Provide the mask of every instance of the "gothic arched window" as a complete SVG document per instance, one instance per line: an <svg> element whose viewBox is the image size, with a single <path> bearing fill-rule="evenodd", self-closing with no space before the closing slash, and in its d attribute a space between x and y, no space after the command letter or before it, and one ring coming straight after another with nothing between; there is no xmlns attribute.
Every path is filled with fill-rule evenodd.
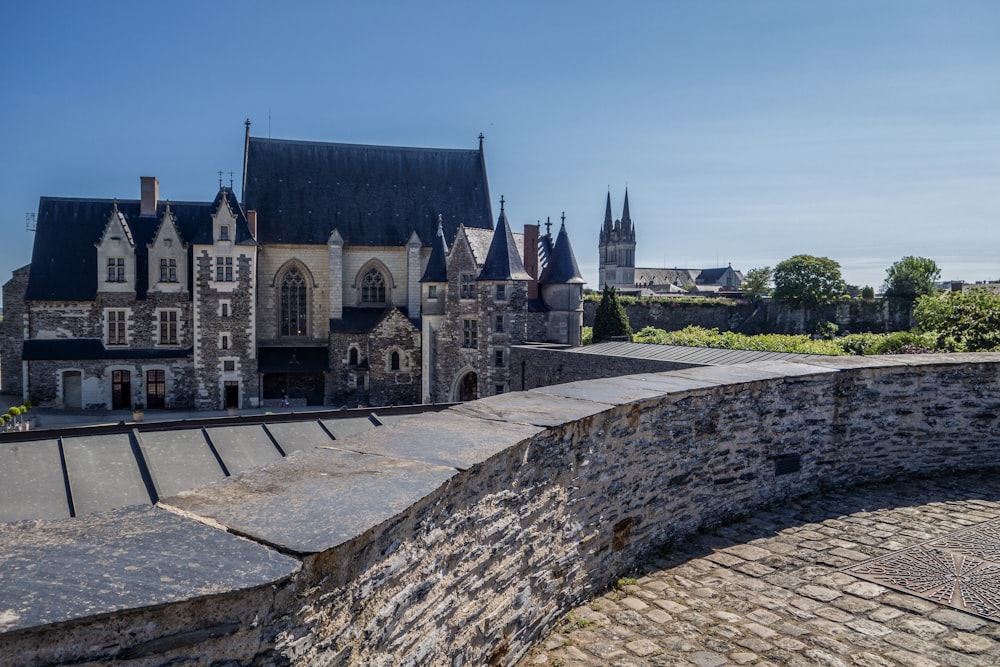
<svg viewBox="0 0 1000 667"><path fill-rule="evenodd" d="M386 304L386 282L382 273L375 268L371 268L362 278L360 284L360 296L361 304L366 305L382 305Z"/></svg>
<svg viewBox="0 0 1000 667"><path fill-rule="evenodd" d="M392 351L390 358L390 371L396 371L400 370L400 355L398 351Z"/></svg>
<svg viewBox="0 0 1000 667"><path fill-rule="evenodd" d="M296 268L292 268L283 277L280 287L280 336L307 336L307 293L306 282L300 271Z"/></svg>

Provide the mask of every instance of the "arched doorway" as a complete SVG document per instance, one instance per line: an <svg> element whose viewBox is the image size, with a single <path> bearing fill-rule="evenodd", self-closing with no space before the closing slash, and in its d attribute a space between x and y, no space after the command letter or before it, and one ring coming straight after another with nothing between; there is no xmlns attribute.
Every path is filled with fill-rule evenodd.
<svg viewBox="0 0 1000 667"><path fill-rule="evenodd" d="M470 401L478 399L478 374L474 371L470 370L460 377L455 386L454 395L454 400L459 401Z"/></svg>

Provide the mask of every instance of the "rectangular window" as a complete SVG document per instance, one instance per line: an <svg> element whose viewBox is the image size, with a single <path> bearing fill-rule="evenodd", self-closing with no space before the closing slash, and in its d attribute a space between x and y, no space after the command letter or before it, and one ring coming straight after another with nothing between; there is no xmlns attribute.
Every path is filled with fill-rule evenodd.
<svg viewBox="0 0 1000 667"><path fill-rule="evenodd" d="M437 299L437 285L429 285L428 288L428 299Z"/></svg>
<svg viewBox="0 0 1000 667"><path fill-rule="evenodd" d="M233 282L233 259L230 257L217 257L216 266L216 282Z"/></svg>
<svg viewBox="0 0 1000 667"><path fill-rule="evenodd" d="M125 259L122 257L109 257L107 260L107 282L125 282Z"/></svg>
<svg viewBox="0 0 1000 667"><path fill-rule="evenodd" d="M463 340L462 347L467 348L474 349L478 347L477 340L477 320L473 319L463 319Z"/></svg>
<svg viewBox="0 0 1000 667"><path fill-rule="evenodd" d="M221 317L229 317L229 302L223 301L220 305L220 313Z"/></svg>
<svg viewBox="0 0 1000 667"><path fill-rule="evenodd" d="M162 345L178 345L178 311L161 311L159 314L159 343Z"/></svg>
<svg viewBox="0 0 1000 667"><path fill-rule="evenodd" d="M496 350L494 358L494 366L499 367L504 367L504 354L503 350Z"/></svg>
<svg viewBox="0 0 1000 667"><path fill-rule="evenodd" d="M222 225L220 228L220 240L225 241L229 241L229 225Z"/></svg>
<svg viewBox="0 0 1000 667"><path fill-rule="evenodd" d="M107 312L108 332L108 345L126 345L126 311L121 311L112 310Z"/></svg>
<svg viewBox="0 0 1000 667"><path fill-rule="evenodd" d="M496 384L498 385L495 385L495 393L496 395L503 394L504 392L504 385L500 384Z"/></svg>
<svg viewBox="0 0 1000 667"><path fill-rule="evenodd" d="M504 315L495 315L494 328L494 333L504 333Z"/></svg>
<svg viewBox="0 0 1000 667"><path fill-rule="evenodd" d="M496 297L495 297L497 301L505 301L507 297L506 294L506 284L497 284L496 287Z"/></svg>
<svg viewBox="0 0 1000 667"><path fill-rule="evenodd" d="M471 299L475 298L475 278L474 274L460 274L460 299Z"/></svg>
<svg viewBox="0 0 1000 667"><path fill-rule="evenodd" d="M223 364L224 371L235 371L235 360L224 360Z"/></svg>
<svg viewBox="0 0 1000 667"><path fill-rule="evenodd" d="M221 335L220 344L221 349L225 350L229 349L229 336L226 334Z"/></svg>
<svg viewBox="0 0 1000 667"><path fill-rule="evenodd" d="M177 262L175 258L160 258L160 282L177 282Z"/></svg>

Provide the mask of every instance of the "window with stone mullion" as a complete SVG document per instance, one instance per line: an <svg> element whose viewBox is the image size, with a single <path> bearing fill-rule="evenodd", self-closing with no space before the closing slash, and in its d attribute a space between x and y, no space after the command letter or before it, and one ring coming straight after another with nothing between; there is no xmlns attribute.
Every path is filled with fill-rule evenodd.
<svg viewBox="0 0 1000 667"><path fill-rule="evenodd" d="M280 335L285 336L305 336L307 329L307 292L304 278L298 270L294 268L287 272L282 281L280 292L280 320L281 324Z"/></svg>

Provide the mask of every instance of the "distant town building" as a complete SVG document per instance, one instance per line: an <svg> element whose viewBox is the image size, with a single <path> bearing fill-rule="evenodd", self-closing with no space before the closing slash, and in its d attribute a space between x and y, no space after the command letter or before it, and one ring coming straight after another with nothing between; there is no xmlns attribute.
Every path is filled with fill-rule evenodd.
<svg viewBox="0 0 1000 667"><path fill-rule="evenodd" d="M628 193L626 189L622 218L613 221L610 192L607 196L605 216L599 239L599 280L601 290L606 285L610 285L623 294L654 294L719 293L739 290L743 279L742 273L731 266L705 269L661 268L635 267L636 229L630 215Z"/></svg>
<svg viewBox="0 0 1000 667"><path fill-rule="evenodd" d="M137 406L213 409L282 404L380 405L476 399L510 390L510 347L529 341L581 344L583 282L564 222L555 239L532 224L514 234L503 205L494 225L481 138L478 150L407 148L251 138L247 122L242 201L222 182L213 202L162 202L157 178L143 176L139 200L41 197L32 260L4 285L3 389L52 407L125 409Z"/></svg>

